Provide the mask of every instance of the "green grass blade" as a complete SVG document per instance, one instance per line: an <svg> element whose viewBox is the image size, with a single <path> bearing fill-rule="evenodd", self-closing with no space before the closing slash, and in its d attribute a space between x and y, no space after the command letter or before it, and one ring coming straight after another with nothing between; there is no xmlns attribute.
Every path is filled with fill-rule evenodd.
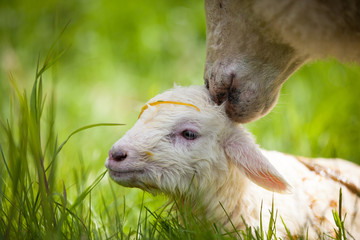
<svg viewBox="0 0 360 240"><path fill-rule="evenodd" d="M286 225L282 217L280 215L280 218L286 231L287 235L287 236L290 240L294 240L294 239Z"/></svg>
<svg viewBox="0 0 360 240"><path fill-rule="evenodd" d="M39 70L39 64L38 64L36 72L36 77L34 78L38 79L44 72L55 64L59 59L67 50L70 47L68 47L61 51L57 53L55 53L55 47L60 40L64 33L67 27L69 26L70 22L69 20L68 22L57 37L50 48L45 59L43 66Z"/></svg>
<svg viewBox="0 0 360 240"><path fill-rule="evenodd" d="M276 228L275 229L276 223L276 214L274 217L274 194L272 200L272 205L270 213L270 218L269 223L267 236L267 240L269 240L273 239L273 236L276 240L275 232L274 232Z"/></svg>
<svg viewBox="0 0 360 240"><path fill-rule="evenodd" d="M85 130L88 129L101 126L119 126L124 125L126 124L112 123L100 123L96 124L93 124L82 127L72 132L61 145L57 148L56 152L56 156L59 153L64 146L70 139L71 137L77 133Z"/></svg>
<svg viewBox="0 0 360 240"><path fill-rule="evenodd" d="M263 222L263 218L262 214L263 206L263 200L261 201L260 216L260 235L261 239L264 239Z"/></svg>
<svg viewBox="0 0 360 240"><path fill-rule="evenodd" d="M0 145L0 149L3 161L8 174L11 180L13 180L13 178L10 171L7 163L6 160L3 150L1 143Z"/></svg>
<svg viewBox="0 0 360 240"><path fill-rule="evenodd" d="M141 217L143 208L144 200L145 192L143 192L141 204L139 216L138 217L138 221L136 233L136 238L134 239L138 239L141 233Z"/></svg>
<svg viewBox="0 0 360 240"><path fill-rule="evenodd" d="M236 228L231 219L226 210L223 206L221 202L219 202L219 203L221 207L225 213L232 226L234 231L239 238L240 238L240 236L239 232Z"/></svg>
<svg viewBox="0 0 360 240"><path fill-rule="evenodd" d="M85 189L75 201L72 205L70 209L71 210L72 210L78 206L92 190L92 189L96 187L106 174L107 172L107 170L106 170L98 176L93 182L92 184Z"/></svg>
<svg viewBox="0 0 360 240"><path fill-rule="evenodd" d="M337 229L334 229L336 234L336 239L341 240L345 240L347 239L345 227L344 221L345 223L345 216L343 220L342 217L342 188L340 188L339 193L339 206L338 211L336 210L337 209L333 210L333 218L337 227Z"/></svg>

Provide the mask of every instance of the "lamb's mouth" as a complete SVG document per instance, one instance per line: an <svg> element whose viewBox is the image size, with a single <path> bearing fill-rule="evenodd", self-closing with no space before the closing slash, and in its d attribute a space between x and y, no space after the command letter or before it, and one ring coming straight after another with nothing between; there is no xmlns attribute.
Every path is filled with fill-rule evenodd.
<svg viewBox="0 0 360 240"><path fill-rule="evenodd" d="M144 172L144 170L129 170L117 171L110 169L109 170L109 174L111 178L120 183L127 182L132 182L136 181L137 176L143 174Z"/></svg>
<svg viewBox="0 0 360 240"><path fill-rule="evenodd" d="M109 169L109 174L112 179L119 184L125 187L135 187L149 192L153 194L156 194L159 188L156 186L147 181L145 183L143 180L141 176L145 174L145 170L134 170L120 171L116 171Z"/></svg>
<svg viewBox="0 0 360 240"><path fill-rule="evenodd" d="M144 170L129 170L121 171L117 171L110 169L108 169L109 171L110 176L115 178L126 178L132 176L138 175L139 174L143 174L144 172Z"/></svg>

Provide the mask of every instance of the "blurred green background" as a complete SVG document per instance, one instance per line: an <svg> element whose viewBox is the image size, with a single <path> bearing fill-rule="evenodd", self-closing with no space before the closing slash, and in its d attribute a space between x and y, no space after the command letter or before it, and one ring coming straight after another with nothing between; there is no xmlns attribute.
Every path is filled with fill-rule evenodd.
<svg viewBox="0 0 360 240"><path fill-rule="evenodd" d="M203 84L203 70L205 58L205 21L203 1L175 1L159 0L155 1L135 0L131 1L89 0L64 1L56 0L0 0L0 108L1 119L6 119L10 117L12 102L11 94L13 90L9 81L9 73L13 76L20 88L25 88L30 92L34 78L38 57L43 60L52 44L66 25L66 29L56 46L59 51L67 49L64 55L44 77L44 87L50 96L53 88L56 98L56 127L59 139L63 140L74 130L87 124L107 122L126 123L121 127L100 127L83 132L73 137L61 153L61 161L58 168L59 189L63 180L69 188L82 178L84 182L90 182L103 170L108 151L114 142L128 129L133 125L144 102L158 93L172 87L174 83L181 85ZM311 157L338 157L360 163L360 66L339 64L335 59L307 64L297 72L285 83L277 106L269 115L246 126L256 137L262 148ZM122 199L125 195L131 210L138 209L142 195L141 190L127 189L117 186L106 177L92 195L101 193L106 201L110 193L110 186L114 186L117 198ZM157 206L163 202L163 197L154 198L147 194L145 202ZM129 222L136 217L129 213ZM109 200L109 205L114 203Z"/></svg>

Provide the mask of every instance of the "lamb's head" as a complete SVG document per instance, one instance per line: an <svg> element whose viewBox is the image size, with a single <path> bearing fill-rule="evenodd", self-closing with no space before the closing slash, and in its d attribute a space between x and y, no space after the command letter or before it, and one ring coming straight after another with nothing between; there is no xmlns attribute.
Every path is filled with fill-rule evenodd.
<svg viewBox="0 0 360 240"><path fill-rule="evenodd" d="M252 139L251 135L228 118L223 105L219 106L213 102L204 86L186 88L178 87L158 95L149 101L142 110L136 124L119 140L113 146L106 161L106 166L112 179L123 186L140 188L153 193L160 191L172 195L181 195L195 187L198 192L206 191L210 188L215 188L225 182L228 177L229 166L232 164L237 166L245 175L256 183L268 189L276 191L287 191L288 185L264 157Z"/></svg>

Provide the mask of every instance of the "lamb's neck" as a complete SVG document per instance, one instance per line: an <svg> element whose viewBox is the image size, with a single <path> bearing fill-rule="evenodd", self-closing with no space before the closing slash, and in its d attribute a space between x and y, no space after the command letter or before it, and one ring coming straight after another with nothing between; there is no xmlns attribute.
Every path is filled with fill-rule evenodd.
<svg viewBox="0 0 360 240"><path fill-rule="evenodd" d="M231 227L231 224L227 216L229 216L233 224L237 227L242 227L244 223L241 219L241 215L248 216L254 216L254 219L258 218L260 206L252 202L249 204L254 198L248 190L249 186L253 184L233 163L229 163L229 171L225 173L220 179L215 179L217 182L205 189L203 189L198 201L192 202L192 210L195 210L197 215L199 215L199 211L207 218L220 224L227 227ZM199 202L201 202L201 206L199 206Z"/></svg>

